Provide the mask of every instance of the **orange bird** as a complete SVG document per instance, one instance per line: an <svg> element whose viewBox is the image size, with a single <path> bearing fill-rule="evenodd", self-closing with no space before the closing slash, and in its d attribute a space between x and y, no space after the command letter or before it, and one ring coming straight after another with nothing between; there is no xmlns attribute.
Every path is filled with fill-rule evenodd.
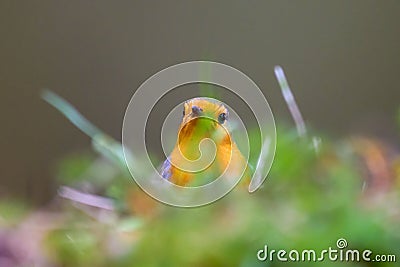
<svg viewBox="0 0 400 267"><path fill-rule="evenodd" d="M214 99L200 97L185 101L182 121L179 130L176 144L172 152L162 165L161 172L162 177L177 185L186 186L202 185L216 179L223 173L225 177L234 179L241 175L243 181L249 182L251 178L251 173L247 161L238 148L231 135L228 129L229 113L225 106L220 102ZM214 142L205 142L210 139Z"/></svg>

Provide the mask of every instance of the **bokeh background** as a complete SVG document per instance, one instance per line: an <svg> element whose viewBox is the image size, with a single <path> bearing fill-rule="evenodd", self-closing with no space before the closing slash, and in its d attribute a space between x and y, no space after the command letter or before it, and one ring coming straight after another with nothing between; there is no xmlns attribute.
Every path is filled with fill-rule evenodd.
<svg viewBox="0 0 400 267"><path fill-rule="evenodd" d="M287 266L284 262L258 262L255 252L266 244L273 249L326 249L334 246L337 238L346 238L351 249L371 249L375 254L400 255L400 155L399 151L400 93L398 82L400 66L400 1L394 1L201 1L196 2L182 1L2 1L0 5L0 163L0 266ZM257 83L269 101L278 127L277 154L268 180L256 194L250 196L246 190L238 189L212 205L196 209L179 209L155 202L136 187L121 160L121 129L125 109L136 88L151 75L168 66L191 60L212 60L230 65L244 72ZM299 137L272 70L277 64L283 67L308 128L308 137ZM60 109L65 104L49 91L43 96L43 89L51 90L73 104L75 108L103 131L94 136L88 136L78 129L88 126L81 122L73 125L42 97ZM382 266L376 262L323 262L324 266ZM168 95L158 108L166 112L186 88ZM162 116L154 112L152 127L157 131ZM314 262L302 262L295 266L321 266ZM229 104L240 109L240 103L233 100ZM71 116L73 109L63 115ZM312 140L321 140L318 146ZM383 266L396 266L395 262Z"/></svg>
<svg viewBox="0 0 400 267"><path fill-rule="evenodd" d="M137 87L151 75L165 67L184 61L207 59L229 64L243 71L255 81L267 96L277 120L291 121L273 72L273 67L278 64L283 66L307 123L334 136L359 133L381 137L397 147L398 133L395 122L400 94L398 83L400 63L400 3L396 1L224 1L202 1L197 3L185 1L56 1L42 1L38 3L27 1L0 1L0 84L1 148L0 189L2 194L19 194L39 204L45 203L54 193L53 167L64 155L77 152L89 146L90 139L73 127L39 97L42 88L49 88L67 99L92 121L116 139L120 139L123 115L128 101Z"/></svg>

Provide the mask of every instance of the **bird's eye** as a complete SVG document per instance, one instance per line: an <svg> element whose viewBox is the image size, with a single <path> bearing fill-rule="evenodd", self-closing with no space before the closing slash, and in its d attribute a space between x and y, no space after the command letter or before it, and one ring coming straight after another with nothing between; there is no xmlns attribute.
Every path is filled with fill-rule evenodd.
<svg viewBox="0 0 400 267"><path fill-rule="evenodd" d="M221 113L220 115L219 113L218 119L219 123L223 124L227 118L227 117L226 113Z"/></svg>
<svg viewBox="0 0 400 267"><path fill-rule="evenodd" d="M196 115L200 115L201 112L203 112L203 109L199 108L201 107L196 106L192 106L192 113Z"/></svg>

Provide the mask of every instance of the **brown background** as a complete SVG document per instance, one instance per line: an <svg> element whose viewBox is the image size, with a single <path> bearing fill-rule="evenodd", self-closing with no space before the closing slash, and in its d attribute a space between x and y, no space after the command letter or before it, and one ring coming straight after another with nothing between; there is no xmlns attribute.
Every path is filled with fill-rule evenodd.
<svg viewBox="0 0 400 267"><path fill-rule="evenodd" d="M395 118L400 96L398 84L400 61L400 1L223 1L199 1L195 4L188 1L117 1L4 1L0 1L0 84L1 152L0 193L24 195L37 203L43 202L54 193L53 168L64 155L90 148L90 140L39 98L41 88L49 88L71 101L88 118L115 138L120 139L123 114L132 93L146 78L167 66L190 60L209 59L231 65L245 72L262 88L269 101L278 122L289 121L290 117L273 74L274 65L279 64L284 67L299 104L308 124L338 137L349 134L377 135L395 145L398 139Z"/></svg>

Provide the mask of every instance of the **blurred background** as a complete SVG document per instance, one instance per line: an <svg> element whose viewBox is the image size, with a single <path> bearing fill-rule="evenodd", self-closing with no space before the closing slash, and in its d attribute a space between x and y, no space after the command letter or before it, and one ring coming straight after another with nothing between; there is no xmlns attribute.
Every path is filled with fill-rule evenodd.
<svg viewBox="0 0 400 267"><path fill-rule="evenodd" d="M291 244L295 246L323 245L309 241L319 239L327 228L332 229L329 242L334 242L340 233L355 233L353 243L362 247L372 245L374 238L381 238L380 251L389 252L391 247L398 252L400 237L392 235L399 224L398 192L391 196L390 220L379 211L374 215L363 214L354 218L346 216L360 210L358 206L351 206L360 199L352 190L360 191L365 177L380 189L398 188L400 168L398 168L399 130L398 116L400 93L398 82L400 66L400 1L349 1L198 1L39 1L5 1L0 1L0 97L1 139L0 198L20 198L30 206L44 207L57 195L57 188L67 181L57 178L79 176L80 170L92 163L91 139L75 127L39 96L46 87L71 102L82 114L116 140L120 142L123 116L130 98L143 81L164 67L191 60L212 60L230 65L244 72L257 83L269 101L278 126L278 136L282 141L272 174L282 179L282 183L270 183L268 211L275 210L276 221L267 219L267 227L283 226L280 230L267 236L278 245ZM308 127L321 137L326 149L321 159L315 159L307 144L297 145L292 119L273 73L275 64L283 67ZM79 266L78 262L101 267L100 262L90 262L94 252L84 259L64 247L63 231L57 233L49 244L63 252L61 259L75 259L72 263L67 261L59 266ZM152 258L149 251L164 251L156 243L154 234L141 243L141 257L127 256L127 262L144 260L143 266L167 266L157 262L145 261ZM219 249L230 246L226 253L234 253L238 247L252 244L254 251L264 243L237 242L226 232ZM191 266L224 266L213 253ZM166 221L160 219L154 226L160 237L164 234L163 223L172 229L178 228L174 220ZM307 237L295 239L285 232L297 227L311 234ZM254 214L249 214L249 227L258 227L261 223L256 215L265 208L257 206ZM190 232L189 222L181 211L169 211L182 220L183 230ZM335 178L343 182L322 183L309 173ZM204 222L213 217L203 209L194 217ZM328 207L315 207L324 195L333 201ZM254 259L253 254L244 254L242 258L234 258L231 263L238 266L249 257ZM242 206L232 212L248 212L248 203L239 196ZM307 231L297 225L281 225L280 216L287 222L295 221L306 227ZM178 252L161 258L167 263L173 256L186 262ZM316 182L315 191L307 191L305 182ZM173 241L178 251L180 241L166 235L164 241ZM201 259L207 249L201 246L197 257ZM150 208L144 204L129 210L134 211ZM282 203L282 197L291 193L287 203ZM346 195L340 200L335 197L338 191ZM83 241L90 247L92 235ZM117 198L120 187L110 195ZM302 216L311 211L319 216ZM193 237L193 242L201 239L201 235ZM385 207L387 199L379 203ZM79 230L71 235L80 236ZM386 221L391 227L384 228Z"/></svg>
<svg viewBox="0 0 400 267"><path fill-rule="evenodd" d="M66 154L74 153L88 147L89 139L65 120L38 96L44 87L55 91L70 101L92 121L116 139L120 140L123 115L130 98L138 86L151 75L168 66L185 61L207 59L229 64L243 71L256 82L266 95L277 120L289 121L290 117L273 73L273 67L278 64L284 67L302 112L308 124L337 136L359 133L381 137L397 146L398 135L395 120L400 94L397 81L400 67L400 3L396 1L331 1L327 2L303 1L299 2L285 1L246 2L236 1L190 3L186 1L161 2L143 1L110 2L106 1L43 1L39 4L25 1L0 1L0 97L2 164L0 176L1 192L25 196L37 203L45 203L54 192L53 169L57 161Z"/></svg>

